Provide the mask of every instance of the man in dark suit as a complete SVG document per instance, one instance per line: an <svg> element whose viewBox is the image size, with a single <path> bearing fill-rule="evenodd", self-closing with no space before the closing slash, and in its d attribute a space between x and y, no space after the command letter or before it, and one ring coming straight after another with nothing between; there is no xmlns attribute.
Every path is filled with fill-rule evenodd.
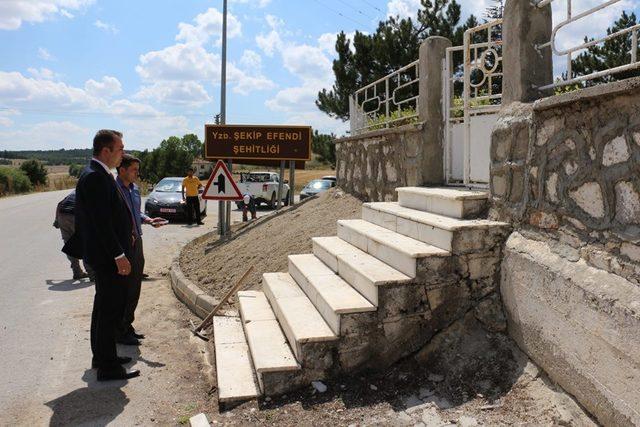
<svg viewBox="0 0 640 427"><path fill-rule="evenodd" d="M131 272L132 248L138 235L131 211L129 210L110 170L120 164L124 151L124 146L121 133L113 130L99 130L95 136L93 142L93 158L88 166L82 171L76 189L76 228L84 261L90 265L95 272L95 294L91 325L92 367L97 368L97 379L101 381L133 378L141 373L137 370L128 372L121 366L132 359L117 356L116 347L116 333L121 324L126 296L127 277Z"/></svg>

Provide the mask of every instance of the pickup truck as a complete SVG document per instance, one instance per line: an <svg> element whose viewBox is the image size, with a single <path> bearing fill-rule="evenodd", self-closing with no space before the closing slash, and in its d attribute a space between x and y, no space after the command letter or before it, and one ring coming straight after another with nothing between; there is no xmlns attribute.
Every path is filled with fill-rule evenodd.
<svg viewBox="0 0 640 427"><path fill-rule="evenodd" d="M277 197L279 181L279 174L271 172L251 172L240 174L240 181L238 184L238 188L243 195L248 193L254 197L257 207L262 203L267 203L272 208L277 207ZM289 194L290 188L287 180L284 180L282 194L284 205L288 205L289 201ZM237 201L237 205L240 207L241 203Z"/></svg>

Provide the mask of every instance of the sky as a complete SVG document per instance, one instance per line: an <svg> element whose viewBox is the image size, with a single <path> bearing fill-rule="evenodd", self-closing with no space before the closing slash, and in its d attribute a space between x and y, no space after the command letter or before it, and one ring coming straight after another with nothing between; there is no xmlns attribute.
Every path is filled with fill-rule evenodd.
<svg viewBox="0 0 640 427"><path fill-rule="evenodd" d="M127 149L153 149L166 137L194 132L203 138L204 123L213 123L213 116L220 111L222 0L0 0L0 149L15 150L88 148L97 129L106 128L122 130ZM318 91L333 84L332 62L335 57L334 46L336 33L373 32L379 21L389 16L415 16L421 0L228 0L227 123L309 125L322 132L344 135L349 124L333 119L318 110L314 103ZM586 35L594 36L604 31L623 9L637 9L639 0L623 0L604 11L559 30L557 47L568 47ZM481 17L492 0L462 0L463 21L471 13ZM603 1L573 0L574 15ZM554 0L554 23L564 18L565 0ZM561 73L564 61L556 59L553 71Z"/></svg>

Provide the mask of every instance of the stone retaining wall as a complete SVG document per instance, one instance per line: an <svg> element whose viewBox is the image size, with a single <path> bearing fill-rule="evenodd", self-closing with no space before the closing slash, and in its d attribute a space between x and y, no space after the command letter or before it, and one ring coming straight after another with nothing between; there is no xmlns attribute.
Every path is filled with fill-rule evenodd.
<svg viewBox="0 0 640 427"><path fill-rule="evenodd" d="M491 190L493 198L492 218L511 222L518 228L532 229L568 246L568 257L579 257L596 267L618 274L635 283L640 284L640 207L640 79L633 79L549 98L530 104L513 104L503 109L492 136Z"/></svg>
<svg viewBox="0 0 640 427"><path fill-rule="evenodd" d="M529 356L605 425L640 425L640 396L637 391L640 378L640 358L637 346L640 320L640 170L640 79L632 79L539 100L532 104L513 103L503 109L492 134L491 167L492 219L511 222L516 231L508 240L502 261L500 290L506 313L509 333Z"/></svg>
<svg viewBox="0 0 640 427"><path fill-rule="evenodd" d="M366 201L390 201L398 199L395 193L395 187L419 185L423 183L422 163L424 140L422 124L417 124L370 132L360 135L336 140L336 169L338 185L349 193Z"/></svg>

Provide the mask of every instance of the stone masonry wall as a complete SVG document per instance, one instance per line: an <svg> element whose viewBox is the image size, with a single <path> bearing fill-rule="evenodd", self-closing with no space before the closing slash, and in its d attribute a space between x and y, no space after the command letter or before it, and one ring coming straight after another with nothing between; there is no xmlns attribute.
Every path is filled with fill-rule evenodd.
<svg viewBox="0 0 640 427"><path fill-rule="evenodd" d="M620 82L544 99L532 104L512 104L503 110L492 135L491 168L492 218L513 222L515 227L562 243L567 256L571 259L581 258L591 265L617 274L640 285L640 201L640 78Z"/></svg>
<svg viewBox="0 0 640 427"><path fill-rule="evenodd" d="M423 139L422 124L415 124L396 128L370 132L365 134L341 139L336 141L336 166L338 185L346 191L366 201L389 201L396 200L395 187L420 185L422 181L421 163L423 152Z"/></svg>
<svg viewBox="0 0 640 427"><path fill-rule="evenodd" d="M500 290L510 335L525 353L546 371L552 379L576 397L603 425L640 425L640 396L637 385L640 380L640 358L637 347L640 322L640 141L640 79L632 79L539 100L532 104L513 103L503 109L492 134L491 159L491 218L511 222L515 230L507 241L502 256Z"/></svg>

